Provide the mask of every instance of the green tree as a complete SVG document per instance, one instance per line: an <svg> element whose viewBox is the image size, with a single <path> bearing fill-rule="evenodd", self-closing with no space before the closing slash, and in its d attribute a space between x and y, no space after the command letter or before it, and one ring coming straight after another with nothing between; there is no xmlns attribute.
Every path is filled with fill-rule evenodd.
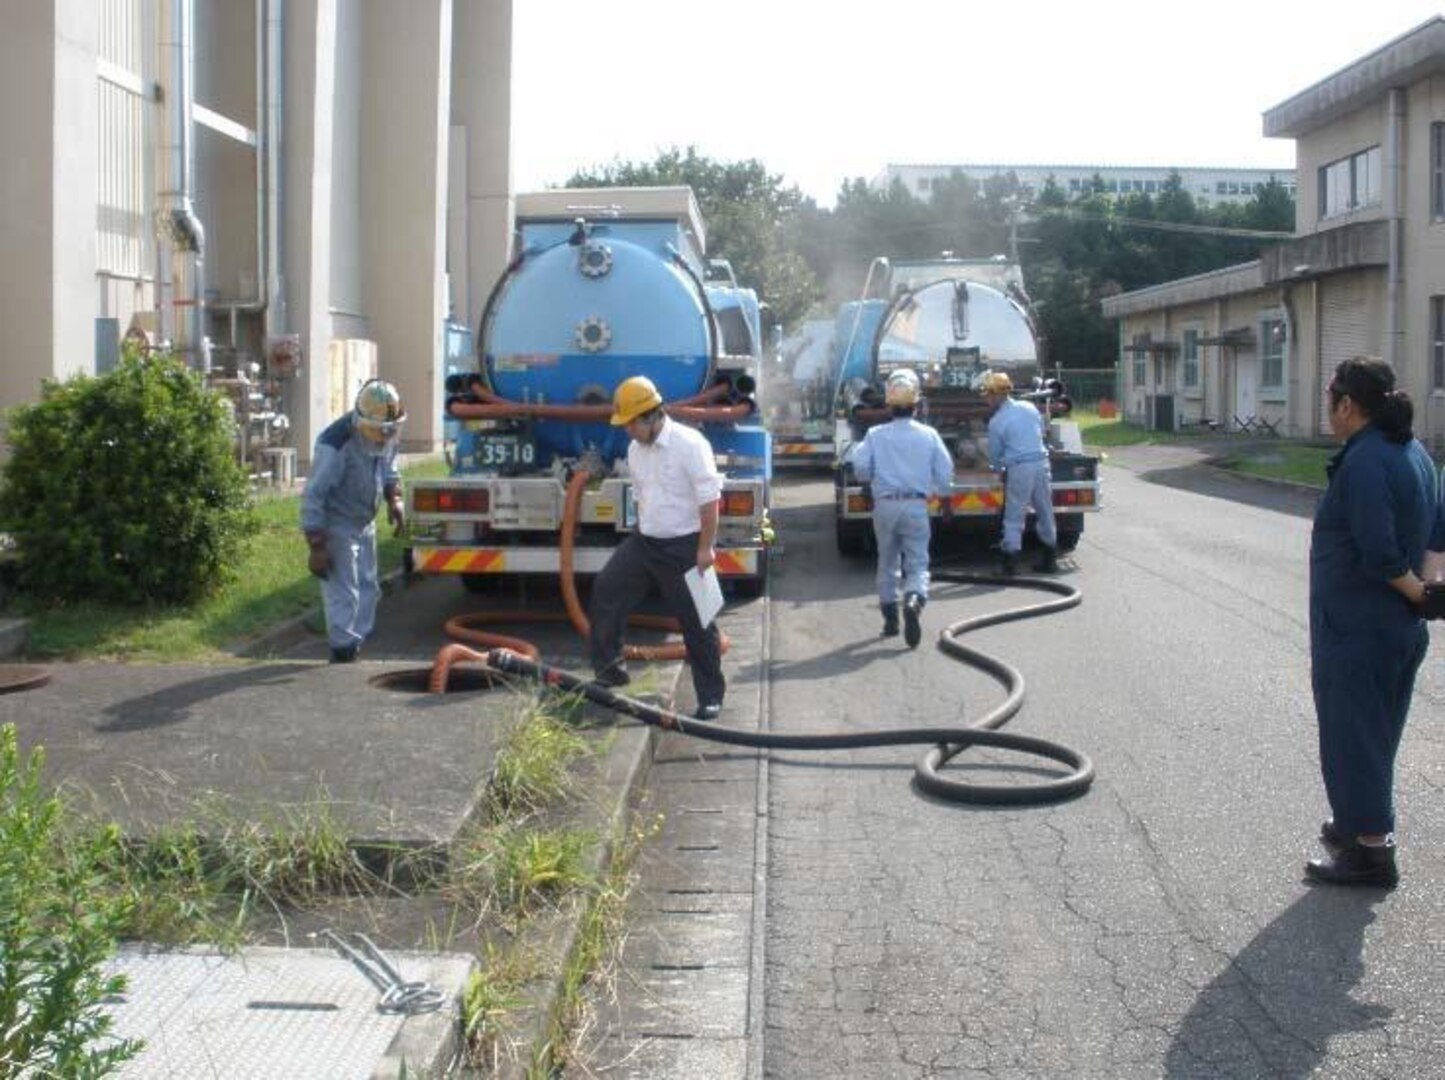
<svg viewBox="0 0 1445 1080"><path fill-rule="evenodd" d="M693 188L707 231L709 257L729 260L741 284L754 288L771 311L770 321L792 326L810 310L819 294L817 282L799 251L801 244L799 216L809 203L794 186L784 186L780 177L769 173L757 159L729 162L713 160L692 147L666 149L652 162L617 163L575 173L566 184L575 187L683 185Z"/></svg>

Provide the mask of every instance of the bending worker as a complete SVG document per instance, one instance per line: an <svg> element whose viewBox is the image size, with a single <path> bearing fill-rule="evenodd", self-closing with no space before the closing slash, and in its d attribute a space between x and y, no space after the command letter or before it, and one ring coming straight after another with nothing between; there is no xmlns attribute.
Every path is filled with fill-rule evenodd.
<svg viewBox="0 0 1445 1080"><path fill-rule="evenodd" d="M1050 465L1044 438L1048 422L1047 417L1031 403L1012 398L1012 381L1005 372L990 371L983 373L981 387L988 410L988 452L990 467L1005 474L1005 504L1000 570L1007 577L1018 572L1017 557L1021 549L1025 517L1030 507L1034 510L1036 535L1043 546L1043 554L1033 568L1040 573L1057 572L1057 534L1052 499Z"/></svg>
<svg viewBox="0 0 1445 1080"><path fill-rule="evenodd" d="M589 613L591 661L597 682L610 687L626 686L631 680L623 660L623 633L629 614L656 587L671 614L680 622L698 704L696 719L715 722L720 716L726 686L721 663L720 632L715 621L704 628L683 575L691 568L706 571L714 565L722 480L716 467L713 449L701 433L672 420L664 413L662 396L649 378L638 376L624 380L615 390L611 424L624 427L630 438L628 466L638 513L638 527L614 551L593 584Z"/></svg>
<svg viewBox="0 0 1445 1080"><path fill-rule="evenodd" d="M398 535L405 522L397 465L397 437L406 416L400 395L392 384L374 378L361 387L352 411L330 424L318 437L301 505L301 526L310 548L308 569L321 580L331 663L356 661L362 643L371 635L380 594L374 517L384 497L389 521Z"/></svg>
<svg viewBox="0 0 1445 1080"><path fill-rule="evenodd" d="M951 514L952 458L938 431L913 419L919 395L919 381L913 370L901 369L890 374L885 386L885 401L892 415L890 422L871 427L849 455L855 476L872 486L872 518L878 552L877 587L884 622L881 636L892 637L899 633L899 579L902 575L904 638L911 649L921 640L920 616L928 596L930 523L927 500L936 495L942 496L944 516Z"/></svg>

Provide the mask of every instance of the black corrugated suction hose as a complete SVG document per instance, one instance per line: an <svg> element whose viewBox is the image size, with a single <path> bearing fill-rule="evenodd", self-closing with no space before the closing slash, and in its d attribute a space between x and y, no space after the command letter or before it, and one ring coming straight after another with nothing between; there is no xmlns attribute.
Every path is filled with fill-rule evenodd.
<svg viewBox="0 0 1445 1080"><path fill-rule="evenodd" d="M962 643L959 639L973 630L1065 610L1082 602L1081 592L1063 581L1031 577L1004 578L967 573L942 567L931 570L932 580L966 584L1002 585L1055 593L1056 599L960 620L941 630L937 643L944 652L992 676L1007 690L1004 702L970 725L958 727L910 728L844 733L792 734L740 731L721 724L700 721L616 693L607 688L502 648L485 653L487 665L495 670L532 679L554 693L577 694L597 704L652 725L720 743L764 749L799 750L829 750L898 745L935 744L916 768L916 782L922 790L942 799L966 803L1020 805L1050 802L1078 796L1087 790L1095 777L1091 760L1081 752L1050 740L998 730L1019 711L1025 697L1025 677L1012 665ZM1034 783L986 784L954 778L942 771L949 761L972 746L986 746L1047 758L1068 767L1069 773Z"/></svg>

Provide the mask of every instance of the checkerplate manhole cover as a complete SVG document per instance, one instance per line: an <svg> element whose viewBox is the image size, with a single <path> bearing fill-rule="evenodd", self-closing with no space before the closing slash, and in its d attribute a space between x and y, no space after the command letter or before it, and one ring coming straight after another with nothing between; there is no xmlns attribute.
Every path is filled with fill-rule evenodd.
<svg viewBox="0 0 1445 1080"><path fill-rule="evenodd" d="M51 681L51 672L43 667L28 665L14 665L0 664L0 694L10 693L33 689L46 685Z"/></svg>

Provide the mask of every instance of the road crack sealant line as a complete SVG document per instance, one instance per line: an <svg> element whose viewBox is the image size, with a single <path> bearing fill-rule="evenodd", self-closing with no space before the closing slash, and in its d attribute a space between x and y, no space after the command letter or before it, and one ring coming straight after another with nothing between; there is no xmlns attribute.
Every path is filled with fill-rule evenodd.
<svg viewBox="0 0 1445 1080"><path fill-rule="evenodd" d="M1057 594L1055 599L963 619L939 631L938 645L945 653L991 676L1007 690L1005 701L968 726L922 727L843 733L789 734L738 731L721 724L701 721L621 694L503 646L481 652L456 643L443 647L433 666L430 682L433 691L444 691L451 664L478 661L494 672L533 680L549 692L580 697L653 726L720 743L768 750L834 750L899 745L934 744L914 771L919 788L941 799L965 803L1022 805L1056 801L1082 795L1094 780L1093 764L1085 754L1052 740L998 730L1020 710L1025 696L1025 679L1016 667L959 641L964 634L989 626L1058 612L1080 604L1082 593L1067 583L1044 578L977 575L940 567L930 572L933 580L953 583L1012 586ZM1032 783L988 784L961 780L944 774L945 766L962 751L975 746L997 748L1056 761L1071 770L1063 775Z"/></svg>

